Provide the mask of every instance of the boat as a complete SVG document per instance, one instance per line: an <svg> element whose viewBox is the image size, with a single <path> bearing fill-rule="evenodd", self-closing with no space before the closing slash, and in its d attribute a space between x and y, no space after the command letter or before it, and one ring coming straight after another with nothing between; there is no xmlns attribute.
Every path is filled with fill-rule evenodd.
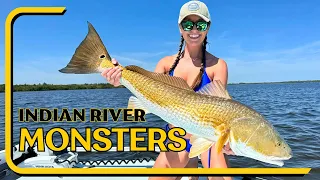
<svg viewBox="0 0 320 180"><path fill-rule="evenodd" d="M146 158L130 160L123 160L115 159L99 161L79 161L79 155L85 153L89 153L85 149L81 147L77 147L75 152L71 152L69 148L63 151L57 152L52 151L46 147L44 152L37 152L35 145L32 149L26 142L25 152L18 152L19 145L13 146L13 161L18 167L23 168L67 168L134 168L152 168L156 160L151 158ZM128 179L133 180L147 180L149 177L115 177L103 176L99 177L93 176L92 177L88 176L67 176L63 177L59 176L20 176L11 170L8 166L5 159L5 149L0 152L0 179L7 180L15 180L13 179L22 180L41 180L45 179L52 180L98 180L102 179L109 180L124 180ZM235 177L235 179L246 179L244 180L257 179L262 180L265 178L255 177ZM108 152L117 152L116 147L112 147ZM160 150L159 147L156 147L155 152L159 154ZM198 180L205 180L208 178L200 176ZM129 147L124 147L124 151L127 152L129 151ZM190 177L182 177L181 180L188 180ZM92 151L93 153L97 151Z"/></svg>

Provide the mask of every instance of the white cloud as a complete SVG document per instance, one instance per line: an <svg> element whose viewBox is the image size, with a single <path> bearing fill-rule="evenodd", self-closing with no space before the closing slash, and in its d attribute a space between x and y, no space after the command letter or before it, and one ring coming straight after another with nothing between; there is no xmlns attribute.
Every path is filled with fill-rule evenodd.
<svg viewBox="0 0 320 180"><path fill-rule="evenodd" d="M274 50L270 49L266 49L262 51L251 51L245 50L247 44L243 44L240 40L231 39L232 31L226 30L219 33L209 35L207 50L219 57L223 58L227 62L229 71L229 82L265 82L276 81L299 80L309 80L320 79L320 40L312 42L291 48ZM166 42L166 44L171 45L175 44L178 45L178 42Z"/></svg>
<svg viewBox="0 0 320 180"><path fill-rule="evenodd" d="M162 43L165 45L171 45L169 46L174 45L179 46L180 45L180 41L169 41Z"/></svg>
<svg viewBox="0 0 320 180"><path fill-rule="evenodd" d="M118 54L116 55L122 56L136 58L141 58L139 59L145 58L149 58L154 57L161 56L167 53L166 51L161 51L159 52L124 52L120 54Z"/></svg>
<svg viewBox="0 0 320 180"><path fill-rule="evenodd" d="M169 54L169 52L165 51L162 51L158 52L144 52L118 53L111 56L115 58L119 61L119 63L126 66L127 65L136 65L151 71L153 71L156 65L160 59Z"/></svg>
<svg viewBox="0 0 320 180"><path fill-rule="evenodd" d="M234 52L232 52L232 56L227 57L223 58L227 61L229 68L229 82L262 82L296 80L307 80L320 79L320 41L316 41L311 43L290 49L286 49L273 51L257 51L253 52L242 50L244 49L239 48Z"/></svg>
<svg viewBox="0 0 320 180"><path fill-rule="evenodd" d="M227 35L228 35L229 31L225 30L227 31L223 31L219 36L218 34L217 40L222 40L226 39Z"/></svg>
<svg viewBox="0 0 320 180"><path fill-rule="evenodd" d="M36 84L40 83L59 84L74 84L91 83L95 83L106 82L100 75L99 73L95 74L86 74L82 75L76 74L64 74L59 72L58 70L64 67L69 61L69 59L65 58L65 61L58 61L51 58L47 58L47 59L27 61L21 62L14 62L13 67L13 84Z"/></svg>
<svg viewBox="0 0 320 180"><path fill-rule="evenodd" d="M116 55L111 56L116 59L120 64L128 65L130 64L141 65L146 63L142 60L140 60L128 57L127 57Z"/></svg>

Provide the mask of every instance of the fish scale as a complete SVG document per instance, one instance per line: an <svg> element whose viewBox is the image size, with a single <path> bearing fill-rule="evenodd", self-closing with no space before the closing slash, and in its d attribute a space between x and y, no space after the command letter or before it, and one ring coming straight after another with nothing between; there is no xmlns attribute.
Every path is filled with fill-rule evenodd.
<svg viewBox="0 0 320 180"><path fill-rule="evenodd" d="M134 75L129 71L123 71L121 80L122 84L132 91L135 96L142 98L144 98L145 107L149 107L153 109L157 109L154 113L176 126L183 126L186 130L188 132L195 134L204 135L212 139L214 135L214 129L222 123L228 124L234 117L234 112L229 110L238 108L225 108L225 106L232 106L227 103L231 102L224 99L210 96L194 96L194 93L190 94L188 91L184 92L177 88L157 81L154 81L150 78L144 76ZM150 92L156 91L157 89L161 96L150 95ZM172 111L173 116L166 116L167 111ZM234 102L233 106L238 106ZM158 89L158 87L162 87L162 89ZM157 102L157 104L151 103L153 102Z"/></svg>

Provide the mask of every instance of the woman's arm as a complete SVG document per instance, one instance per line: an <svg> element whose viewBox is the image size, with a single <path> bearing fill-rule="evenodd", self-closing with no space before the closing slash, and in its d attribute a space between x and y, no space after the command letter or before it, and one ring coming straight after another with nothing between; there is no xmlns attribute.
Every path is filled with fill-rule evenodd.
<svg viewBox="0 0 320 180"><path fill-rule="evenodd" d="M228 69L227 64L223 59L219 59L218 62L214 68L213 72L214 70L213 76L214 74L213 80L220 80L226 90L228 79ZM213 168L228 168L228 165L226 157L223 152L217 153L216 149L214 144L211 148L210 155L211 153L210 162L210 167ZM229 177L209 177L209 179L219 179L230 180L233 178ZM205 155L206 159L208 158L207 155Z"/></svg>
<svg viewBox="0 0 320 180"><path fill-rule="evenodd" d="M228 69L227 64L223 59L219 59L219 60L216 67L214 71L214 76L213 80L220 80L226 90L228 79Z"/></svg>
<svg viewBox="0 0 320 180"><path fill-rule="evenodd" d="M120 80L122 73L121 75L121 70L119 67L115 67L113 68L108 68L101 73L101 76L107 79L108 82L116 87L120 85ZM158 62L158 63L154 71L155 72L161 73L165 73L166 71L166 66L172 59L172 57L171 56L167 56L163 58ZM118 62L116 59L112 59L113 64L118 64Z"/></svg>

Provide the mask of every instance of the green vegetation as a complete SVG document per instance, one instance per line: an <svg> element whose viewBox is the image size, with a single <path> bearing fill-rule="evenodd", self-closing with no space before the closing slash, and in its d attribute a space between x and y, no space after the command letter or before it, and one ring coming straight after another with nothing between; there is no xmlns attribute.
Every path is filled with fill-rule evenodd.
<svg viewBox="0 0 320 180"><path fill-rule="evenodd" d="M257 82L247 83L243 82L237 83L229 83L229 85L233 85L244 84L271 84L286 83L301 83L316 82L320 82L320 80L304 80L302 81L290 81L274 82Z"/></svg>
<svg viewBox="0 0 320 180"><path fill-rule="evenodd" d="M13 86L13 90L14 92L19 91L38 91L57 90L68 90L87 89L100 89L119 88L124 88L124 86L114 87L113 85L105 83L87 84L72 84L60 85L41 83L43 84L38 83L40 84L29 84L15 85ZM267 82L247 83L242 83L244 82L238 83L229 83L229 85L246 84L267 84L286 83L299 83L316 82L320 82L320 80L308 80L306 81L293 81L273 82ZM4 92L5 90L5 85L1 83L0 88L0 92Z"/></svg>
<svg viewBox="0 0 320 180"><path fill-rule="evenodd" d="M14 92L19 91L38 91L57 90L68 90L87 89L102 89L115 88L113 85L105 83L89 84L76 84L60 85L48 84L44 83L42 84L31 84L15 85L13 86L13 90ZM6 85L2 84L0 86L0 92L4 92L5 88L5 86ZM123 88L123 86L120 86L116 88Z"/></svg>

